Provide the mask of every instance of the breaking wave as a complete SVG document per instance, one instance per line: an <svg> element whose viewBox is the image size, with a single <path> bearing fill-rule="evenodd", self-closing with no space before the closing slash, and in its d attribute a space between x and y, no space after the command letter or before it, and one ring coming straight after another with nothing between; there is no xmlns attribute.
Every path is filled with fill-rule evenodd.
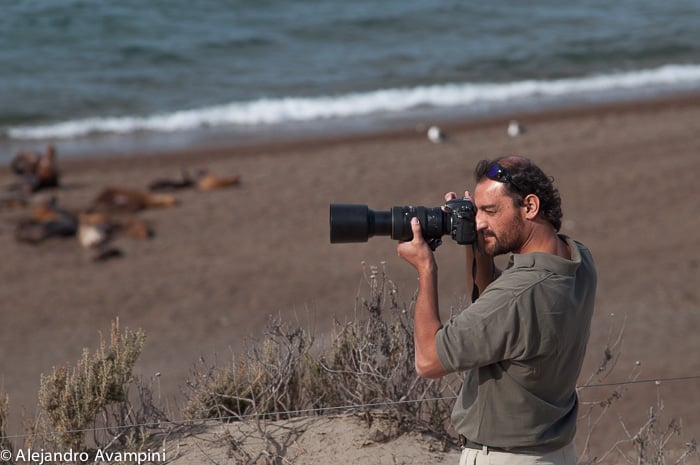
<svg viewBox="0 0 700 465"><path fill-rule="evenodd" d="M279 98L230 103L207 107L146 116L98 117L65 121L41 125L16 126L7 128L8 138L20 140L76 138L93 134L124 134L145 131L178 131L217 126L254 126L329 119L336 119L376 114L392 114L422 108L449 108L478 106L485 109L520 102L537 102L543 100L564 100L573 97L622 94L626 92L639 92L700 89L700 65L667 65L655 69L554 80L528 80L506 83L459 83L378 90L369 92L329 96Z"/></svg>

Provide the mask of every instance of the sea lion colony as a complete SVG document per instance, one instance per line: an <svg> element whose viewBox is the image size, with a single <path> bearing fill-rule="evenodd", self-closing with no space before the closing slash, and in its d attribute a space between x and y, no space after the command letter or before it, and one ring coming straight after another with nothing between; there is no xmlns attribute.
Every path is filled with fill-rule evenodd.
<svg viewBox="0 0 700 465"><path fill-rule="evenodd" d="M240 182L240 176L219 176L207 170L199 170L194 177L183 171L180 178L153 180L146 189L137 189L115 186L108 186L101 190L88 205L76 211L70 211L62 207L58 199L63 174L59 169L56 148L50 143L43 153L23 150L17 153L10 162L10 168L16 176L16 182L9 186L5 194L0 200L0 208L19 208L26 214L19 219L14 228L15 240L21 243L36 245L53 238L75 237L85 249L93 250L92 261L100 261L123 256L123 252L112 244L116 237L125 236L141 240L151 239L155 234L152 226L138 216L139 212L147 209L176 207L179 203L173 192L183 189L194 189L203 192L238 186ZM32 195L43 190L53 190L54 194L49 200L35 201Z"/></svg>

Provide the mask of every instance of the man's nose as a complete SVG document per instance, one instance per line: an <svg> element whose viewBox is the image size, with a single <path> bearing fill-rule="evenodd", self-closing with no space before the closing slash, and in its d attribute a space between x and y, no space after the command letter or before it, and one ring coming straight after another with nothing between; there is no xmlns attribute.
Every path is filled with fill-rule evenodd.
<svg viewBox="0 0 700 465"><path fill-rule="evenodd" d="M477 231L481 231L485 229L486 227L486 223L484 220L483 215L482 215L477 211L475 218L475 226Z"/></svg>

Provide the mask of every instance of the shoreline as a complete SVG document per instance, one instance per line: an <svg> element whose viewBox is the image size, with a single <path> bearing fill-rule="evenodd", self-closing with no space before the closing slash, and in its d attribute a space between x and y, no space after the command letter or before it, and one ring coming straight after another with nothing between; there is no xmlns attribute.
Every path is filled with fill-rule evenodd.
<svg viewBox="0 0 700 465"><path fill-rule="evenodd" d="M193 154L213 156L222 152L242 155L250 153L288 151L291 147L300 149L400 137L423 137L428 126L437 125L448 131L478 130L491 127L504 126L511 120L537 122L555 119L577 118L600 114L656 111L670 107L686 107L700 105L700 91L697 91L615 101L551 105L537 109L506 110L478 115L453 115L449 110L437 111L437 116L427 119L414 116L406 116L399 122L379 124L377 129L372 130L345 125L340 121L327 122L321 121L304 123L307 128L316 124L330 128L326 136L320 129L295 132L294 127L275 134L274 127L262 128L245 136L231 135L225 127L207 128L189 131L168 133L164 132L97 136L77 139L36 141L6 140L0 142L0 161L4 166L19 148L40 150L49 142L59 147L61 159L65 162L111 161L118 159L131 160L142 157L187 157ZM112 147L99 154L100 147ZM78 150L71 151L71 146L78 146Z"/></svg>

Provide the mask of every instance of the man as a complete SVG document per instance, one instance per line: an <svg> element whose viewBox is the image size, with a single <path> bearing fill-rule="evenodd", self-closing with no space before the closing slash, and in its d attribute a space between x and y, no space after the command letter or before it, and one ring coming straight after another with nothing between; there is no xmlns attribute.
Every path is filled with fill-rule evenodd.
<svg viewBox="0 0 700 465"><path fill-rule="evenodd" d="M578 404L575 388L585 354L594 304L597 276L591 254L585 246L559 233L562 218L559 193L548 176L530 160L517 157L506 157L493 161L481 161L475 170L476 184L472 201L476 208L477 245L467 248L467 270L471 274L472 260L476 260L476 276L469 276L480 292L479 297L465 310L444 325L440 322L437 287L437 265L432 251L423 238L418 220L412 219L413 240L398 244L398 254L419 271L419 288L415 308L415 365L421 377L435 378L457 371L466 371L462 388L453 410L452 421L464 445L460 464L528 463L577 464L573 442ZM493 256L511 253L507 268L502 272L494 266ZM448 193L445 200L454 199L455 193Z"/></svg>

